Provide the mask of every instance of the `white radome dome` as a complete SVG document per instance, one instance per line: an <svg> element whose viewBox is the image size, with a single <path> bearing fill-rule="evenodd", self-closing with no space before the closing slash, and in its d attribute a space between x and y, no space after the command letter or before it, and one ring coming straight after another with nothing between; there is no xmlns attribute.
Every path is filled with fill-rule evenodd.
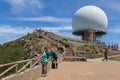
<svg viewBox="0 0 120 80"><path fill-rule="evenodd" d="M74 15L72 21L72 27L74 32L78 31L87 30L96 30L106 32L106 30L108 23L107 17L103 10L95 6L93 6L89 5L91 6L86 6L79 9Z"/></svg>

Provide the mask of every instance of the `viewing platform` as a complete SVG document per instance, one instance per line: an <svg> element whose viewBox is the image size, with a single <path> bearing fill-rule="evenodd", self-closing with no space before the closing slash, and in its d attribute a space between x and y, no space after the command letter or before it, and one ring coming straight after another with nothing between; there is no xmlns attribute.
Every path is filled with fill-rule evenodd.
<svg viewBox="0 0 120 80"><path fill-rule="evenodd" d="M9 76L2 79L0 80L119 80L120 78L120 72L119 67L120 69L120 62L118 61L114 61L110 60L106 61L108 62L102 61L102 58L99 58L95 59L89 59L85 62L77 61L63 61L59 63L58 69L51 69L51 63L48 64L48 73L46 77L42 77L41 74L41 66L42 68L41 64L36 66L32 68L32 66L35 64L31 65L30 70L28 67L28 69L24 71L23 68L17 71L17 73ZM17 62L14 64L18 64L20 62ZM30 61L32 60L28 60L26 61ZM25 64L24 68L25 70L25 66L26 66ZM23 71L20 73L18 72ZM118 55L117 55L115 56L120 56ZM11 64L13 64L12 62Z"/></svg>
<svg viewBox="0 0 120 80"><path fill-rule="evenodd" d="M47 77L41 77L38 79L36 80L120 80L120 69L119 71L120 66L120 62L114 61L103 62L99 59L94 59L96 60L89 60L86 62L63 62L59 64L59 68L57 69L53 69L49 71Z"/></svg>

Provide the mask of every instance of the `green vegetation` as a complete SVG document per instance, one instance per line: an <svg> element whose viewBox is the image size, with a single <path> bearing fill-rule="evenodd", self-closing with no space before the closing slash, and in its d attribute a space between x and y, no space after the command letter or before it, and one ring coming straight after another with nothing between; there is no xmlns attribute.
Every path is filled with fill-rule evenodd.
<svg viewBox="0 0 120 80"><path fill-rule="evenodd" d="M34 33L28 33L27 35L20 38L14 41L9 42L2 45L0 45L0 64L4 64L6 63L18 61L23 60L30 58L36 57L34 55L38 54L37 53L41 54L41 52L44 46L51 47L49 46L55 45L54 39L52 42L50 39L47 39L48 37L45 39L41 36L42 37L38 37L37 32L32 32ZM25 43L25 44L23 47L20 43L21 38L22 39L24 39ZM63 52L63 48L59 47L58 49L61 54ZM31 36L31 40L30 38Z"/></svg>
<svg viewBox="0 0 120 80"><path fill-rule="evenodd" d="M93 54L93 55L88 57L88 58L93 59L102 57L102 55L98 54Z"/></svg>
<svg viewBox="0 0 120 80"><path fill-rule="evenodd" d="M24 60L28 58L28 54L27 56L26 51L24 48L24 47L19 44L19 40L14 40L16 41L11 41L13 42L6 43L1 46L0 47L0 64L3 64L17 61ZM15 71L15 69L13 69L11 70L3 76L3 77L14 73ZM0 73L10 67L11 66L6 66L1 68L0 69ZM22 66L24 64L22 63L18 65L18 68Z"/></svg>
<svg viewBox="0 0 120 80"><path fill-rule="evenodd" d="M58 50L61 55L64 51L62 47L58 47Z"/></svg>
<svg viewBox="0 0 120 80"><path fill-rule="evenodd" d="M39 42L44 41L46 41L41 38L39 38L36 36L38 35L33 32L32 34L27 34L27 35L20 38L16 40L6 43L2 45L0 45L0 64L3 64L13 62L20 61L21 60L25 60L29 58L31 58L35 55L31 55L28 53L33 52L34 52L35 49L37 52L38 48L38 45L40 44L36 44ZM7 75L12 74L15 72L15 69L13 69L11 70L3 76L3 77ZM0 73L10 67L11 66L6 66L1 68L0 69ZM20 42L21 39L24 39L25 41L25 45L21 45ZM25 63L21 63L18 65L18 69L22 67ZM31 35L33 38L31 40L29 39L30 37Z"/></svg>
<svg viewBox="0 0 120 80"><path fill-rule="evenodd" d="M76 47L77 53L77 55L82 56L86 56L88 58L92 58L90 59L102 57L104 52L105 52L106 46L104 45L81 45Z"/></svg>
<svg viewBox="0 0 120 80"><path fill-rule="evenodd" d="M105 51L106 47L107 46L103 46L95 45L97 46L91 45L84 45L80 46L77 46L76 50L79 52L79 51L82 52L91 52L95 54L103 53Z"/></svg>
<svg viewBox="0 0 120 80"><path fill-rule="evenodd" d="M36 52L41 53L41 51L42 47L47 46L49 47L56 44L53 39L53 41L52 41L49 39L48 39L46 44L46 40L44 38L40 37L39 39L36 32L34 32L30 34L29 32L26 36L24 36L21 38L14 41L12 41L8 43L6 43L2 45L0 45L0 64L3 64L16 61L23 60L30 58L33 58L30 56L34 56L32 55L28 55L29 52L30 54ZM96 46L92 45L79 45L81 46L77 46L76 49L78 52L89 52L94 54L91 58L95 57L99 57L100 55L97 54L102 53L105 51L105 45ZM25 46L21 46L19 42L21 39L24 39L27 45ZM59 52L62 53L64 51L62 47L58 47ZM67 39L63 38L62 39L63 41L67 41ZM30 38L31 35L32 37L32 39L28 39ZM40 49L41 50L38 50L38 46Z"/></svg>
<svg viewBox="0 0 120 80"><path fill-rule="evenodd" d="M25 50L18 42L18 40L15 40L17 41L7 43L1 46L0 47L0 64L4 64L5 63L17 61L25 59L27 59L28 56L27 55Z"/></svg>
<svg viewBox="0 0 120 80"><path fill-rule="evenodd" d="M116 56L118 57L110 57L109 59L111 60L120 61L120 56Z"/></svg>
<svg viewBox="0 0 120 80"><path fill-rule="evenodd" d="M14 41L9 42L2 45L0 45L0 64L2 64L18 61L22 60L26 60L26 59L35 57L36 54L41 54L42 52L43 47L48 46L46 47L51 48L51 46L56 45L57 41L55 41L60 39L61 43L60 44L59 42L60 46L58 46L58 51L59 53L63 53L64 51L65 46L64 42L65 43L70 46L73 44L67 44L67 42L69 42L70 41L64 38L56 36L58 35L52 34L54 36L49 35L45 36L37 35L37 32L33 32L32 34L28 33L27 35L20 38ZM87 58L96 58L101 57L104 52L106 48L106 46L104 45L95 45L87 44L84 44L76 46L72 46L73 47L69 49L74 49L75 47L77 54L77 56L85 56ZM1 68L0 69L0 73L9 67L11 66L6 66ZM10 71L4 76L11 74L15 72L15 69L14 69ZM25 41L25 45L21 45L20 43L20 39L21 40L24 39ZM113 58L109 58L115 60L119 60L120 62L120 57L117 57ZM18 68L20 68L26 63L20 63L18 66ZM75 42L74 40L71 41ZM50 38L51 37L53 38ZM76 43L77 45L77 42Z"/></svg>
<svg viewBox="0 0 120 80"><path fill-rule="evenodd" d="M63 38L63 41L67 41L67 39L65 38Z"/></svg>
<svg viewBox="0 0 120 80"><path fill-rule="evenodd" d="M32 34L27 34L27 35L23 37L14 41L9 42L4 44L0 46L0 64L3 64L11 62L15 62L16 61L28 59L29 55L28 57L27 51L24 46L21 46L19 42L21 38L22 40L22 38L25 39L26 42L28 43L32 43L33 41L32 39L30 42L29 37L29 36L34 34L35 33ZM35 39L36 41L36 38Z"/></svg>

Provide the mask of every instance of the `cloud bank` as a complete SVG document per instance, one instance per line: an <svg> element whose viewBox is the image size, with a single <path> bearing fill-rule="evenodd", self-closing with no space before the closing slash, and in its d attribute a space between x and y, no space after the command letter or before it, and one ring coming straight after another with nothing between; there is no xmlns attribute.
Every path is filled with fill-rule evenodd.
<svg viewBox="0 0 120 80"><path fill-rule="evenodd" d="M114 23L109 26L107 27L110 27L108 30L109 33L120 34L120 23Z"/></svg>
<svg viewBox="0 0 120 80"><path fill-rule="evenodd" d="M4 0L9 3L11 7L11 13L14 14L21 14L22 12L22 14L27 12L28 13L32 13L36 14L38 10L40 10L42 7L42 5L40 1L38 0Z"/></svg>
<svg viewBox="0 0 120 80"><path fill-rule="evenodd" d="M51 23L55 22L66 23L71 23L72 19L68 18L60 18L48 16L44 16L46 17L32 17L24 18L26 17L16 18L7 18L11 20L25 21L38 21L49 22L53 22Z"/></svg>
<svg viewBox="0 0 120 80"><path fill-rule="evenodd" d="M5 25L0 25L0 38L1 36L0 44L4 44L3 43L11 41L21 37L27 34L28 33L30 33L34 31L36 29L32 27L33 28L23 26L19 26ZM61 29L63 31L72 30L72 27L70 26L61 26L53 27L49 27L41 26L43 27L39 26L39 28L44 29L44 30L56 33L60 33ZM65 34L67 35L66 32ZM63 33L62 35L64 35Z"/></svg>
<svg viewBox="0 0 120 80"><path fill-rule="evenodd" d="M0 25L0 38L1 36L0 44L4 44L2 43L7 42L13 40L14 40L22 36L27 34L28 33L32 32L33 30L33 28L25 27L19 27L8 25Z"/></svg>

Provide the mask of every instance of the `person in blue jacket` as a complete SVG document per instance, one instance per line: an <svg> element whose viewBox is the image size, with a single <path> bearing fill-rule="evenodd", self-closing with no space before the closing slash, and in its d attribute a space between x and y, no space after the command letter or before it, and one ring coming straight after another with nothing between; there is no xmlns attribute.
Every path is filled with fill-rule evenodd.
<svg viewBox="0 0 120 80"><path fill-rule="evenodd" d="M52 62L55 63L55 67L57 70L58 66L58 58L59 56L57 50L56 51L53 47L52 49L52 53L51 54L52 58Z"/></svg>

